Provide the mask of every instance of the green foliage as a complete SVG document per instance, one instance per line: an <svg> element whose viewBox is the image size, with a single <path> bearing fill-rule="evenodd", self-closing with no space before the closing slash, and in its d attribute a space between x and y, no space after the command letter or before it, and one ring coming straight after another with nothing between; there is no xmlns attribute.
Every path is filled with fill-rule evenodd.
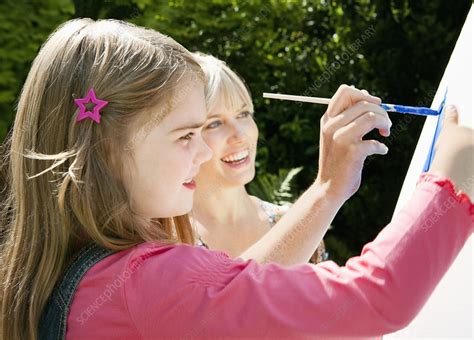
<svg viewBox="0 0 474 340"><path fill-rule="evenodd" d="M0 57L0 140L2 140L12 123L14 116L15 101L18 96L33 60L40 46L54 28L67 19L74 13L74 8L69 0L19 1L11 1L0 2Z"/></svg>
<svg viewBox="0 0 474 340"><path fill-rule="evenodd" d="M345 83L368 89L386 101L410 105L430 105L433 97L472 1L421 0L416 2L404 0L309 1L217 0L208 1L160 0L66 0L8 1L0 6L0 139L12 124L15 102L34 56L41 43L59 23L73 17L83 16L124 19L156 29L173 37L189 49L210 53L224 60L246 80L253 95L260 135L258 153L256 188L260 182L266 189L260 188L261 195L273 196L273 188L278 187L281 170L303 166L305 170L291 183L292 190L299 194L314 180L317 170L319 119L325 107L264 99L261 92L276 92L330 97L341 83ZM390 219L410 160L424 120L418 117L406 122L394 113L392 130L401 127L387 142L390 151L387 156L370 158L364 170L362 187L337 215L327 236L329 253L340 261L359 252L363 244L373 238ZM383 139L374 133L371 138Z"/></svg>
<svg viewBox="0 0 474 340"><path fill-rule="evenodd" d="M333 261L342 264L349 258L353 256L353 253L348 246L346 242L342 239L338 238L333 234L328 234L324 239L326 249L330 249L329 254L329 258Z"/></svg>
<svg viewBox="0 0 474 340"><path fill-rule="evenodd" d="M278 175L267 173L262 174L249 184L248 187L249 193L266 201L281 205L293 203L296 198L295 195L295 191L291 184L293 179L304 167L297 167L299 168L287 169L279 169Z"/></svg>

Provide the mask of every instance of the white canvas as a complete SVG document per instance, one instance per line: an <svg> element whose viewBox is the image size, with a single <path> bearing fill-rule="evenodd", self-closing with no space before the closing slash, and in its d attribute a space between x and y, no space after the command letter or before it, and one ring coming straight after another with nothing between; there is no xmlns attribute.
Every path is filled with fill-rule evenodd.
<svg viewBox="0 0 474 340"><path fill-rule="evenodd" d="M472 235L454 263L435 290L427 303L411 324L399 332L384 336L384 340L397 338L410 339L473 339L473 325L474 321L473 308L473 260L474 256L473 239ZM473 54L473 32L474 14L472 6L435 96L431 108L438 109L448 87L446 104L455 104L460 112L460 124L474 128L472 72ZM399 197L395 213L403 206L413 192L417 180L421 172L431 145L436 127L437 117L428 117L425 123Z"/></svg>

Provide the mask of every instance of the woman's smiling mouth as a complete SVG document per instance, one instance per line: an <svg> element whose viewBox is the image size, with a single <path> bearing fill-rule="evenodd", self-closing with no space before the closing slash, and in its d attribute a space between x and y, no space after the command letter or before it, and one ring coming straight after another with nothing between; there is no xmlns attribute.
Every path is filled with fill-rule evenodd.
<svg viewBox="0 0 474 340"><path fill-rule="evenodd" d="M249 157L249 149L246 149L235 153L233 153L225 157L221 158L221 161L225 163L227 165L233 167L238 167L242 165L247 164L250 158Z"/></svg>

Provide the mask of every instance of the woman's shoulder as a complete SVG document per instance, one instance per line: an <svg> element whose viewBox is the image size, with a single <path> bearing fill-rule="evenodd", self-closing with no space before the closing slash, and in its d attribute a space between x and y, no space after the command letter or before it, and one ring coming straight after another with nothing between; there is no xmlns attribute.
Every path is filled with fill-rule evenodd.
<svg viewBox="0 0 474 340"><path fill-rule="evenodd" d="M262 200L261 199L261 203L262 207L275 214L279 214L282 215L284 214L291 208L292 204L293 203L286 203L281 205L266 201Z"/></svg>
<svg viewBox="0 0 474 340"><path fill-rule="evenodd" d="M283 204L281 205L266 201L254 196L251 196L254 200L261 208L265 213L267 216L269 221L272 226L277 223L286 212L291 208L292 204L290 203Z"/></svg>

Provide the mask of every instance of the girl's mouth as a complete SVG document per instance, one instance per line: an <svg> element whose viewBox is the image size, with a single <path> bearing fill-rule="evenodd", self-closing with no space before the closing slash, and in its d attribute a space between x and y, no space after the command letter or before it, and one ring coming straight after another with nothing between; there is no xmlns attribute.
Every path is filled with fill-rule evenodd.
<svg viewBox="0 0 474 340"><path fill-rule="evenodd" d="M189 189L192 190L194 190L196 188L196 184L194 180L195 179L190 179L186 181L183 183L183 187L184 186Z"/></svg>

